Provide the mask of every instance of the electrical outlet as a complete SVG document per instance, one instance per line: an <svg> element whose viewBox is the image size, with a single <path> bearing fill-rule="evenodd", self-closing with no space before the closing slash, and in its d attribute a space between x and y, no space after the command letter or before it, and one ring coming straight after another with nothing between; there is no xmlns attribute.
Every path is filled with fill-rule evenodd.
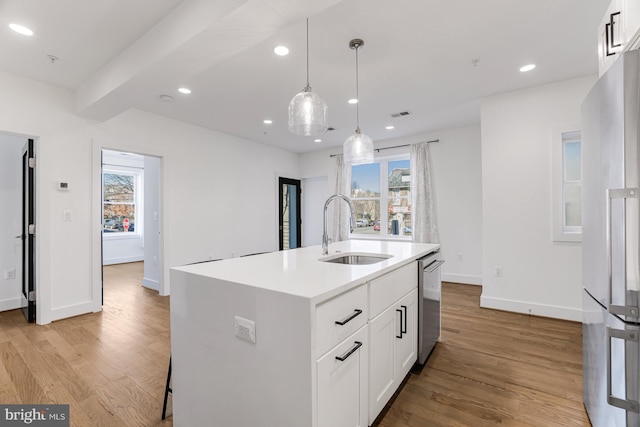
<svg viewBox="0 0 640 427"><path fill-rule="evenodd" d="M72 212L69 210L65 210L63 213L63 220L66 221L71 221L72 219Z"/></svg>
<svg viewBox="0 0 640 427"><path fill-rule="evenodd" d="M464 253L460 252L458 254L458 260L461 261L463 260L463 254Z"/></svg>
<svg viewBox="0 0 640 427"><path fill-rule="evenodd" d="M8 269L4 271L4 276L5 280L12 280L16 278L16 270L14 269Z"/></svg>
<svg viewBox="0 0 640 427"><path fill-rule="evenodd" d="M498 277L503 277L503 268L502 266L498 266L496 267L495 268L495 276Z"/></svg>
<svg viewBox="0 0 640 427"><path fill-rule="evenodd" d="M240 338L247 341L254 343L256 342L256 336L255 323L254 321L237 316L235 316L235 335Z"/></svg>

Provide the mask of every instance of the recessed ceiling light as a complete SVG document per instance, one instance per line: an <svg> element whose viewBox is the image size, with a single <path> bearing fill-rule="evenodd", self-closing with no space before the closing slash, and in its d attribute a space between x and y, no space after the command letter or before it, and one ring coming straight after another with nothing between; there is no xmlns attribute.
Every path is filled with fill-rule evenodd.
<svg viewBox="0 0 640 427"><path fill-rule="evenodd" d="M520 69L521 72L526 72L534 69L537 66L534 64L530 64L522 67Z"/></svg>
<svg viewBox="0 0 640 427"><path fill-rule="evenodd" d="M160 100L164 101L162 102L168 102L166 103L172 102L174 98L171 96L166 94L162 94L160 95L159 96Z"/></svg>
<svg viewBox="0 0 640 427"><path fill-rule="evenodd" d="M351 98L353 99L349 99L348 102L350 104L357 104L358 102L359 101L355 98Z"/></svg>
<svg viewBox="0 0 640 427"><path fill-rule="evenodd" d="M185 87L182 87L178 89L179 92L183 94L190 94L191 92L191 90Z"/></svg>
<svg viewBox="0 0 640 427"><path fill-rule="evenodd" d="M394 126L393 125L389 125L385 127L386 130L390 130L394 129Z"/></svg>
<svg viewBox="0 0 640 427"><path fill-rule="evenodd" d="M285 56L289 53L289 49L285 46L279 45L274 48L274 53L279 56Z"/></svg>
<svg viewBox="0 0 640 427"><path fill-rule="evenodd" d="M272 124L273 122L273 121L269 119L266 119L262 122L265 124Z"/></svg>
<svg viewBox="0 0 640 427"><path fill-rule="evenodd" d="M318 143L322 142L322 139L314 139L314 142L317 143Z"/></svg>
<svg viewBox="0 0 640 427"><path fill-rule="evenodd" d="M24 26L18 24L12 23L8 25L12 30L20 34L28 36L32 36L34 34L32 30Z"/></svg>

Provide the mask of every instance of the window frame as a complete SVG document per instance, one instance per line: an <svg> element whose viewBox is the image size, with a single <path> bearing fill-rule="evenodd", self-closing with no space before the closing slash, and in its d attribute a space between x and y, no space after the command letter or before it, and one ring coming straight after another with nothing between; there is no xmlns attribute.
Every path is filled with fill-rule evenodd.
<svg viewBox="0 0 640 427"><path fill-rule="evenodd" d="M144 169L140 167L117 165L103 165L101 177L101 188L102 228L102 235L104 239L117 239L140 238L142 235L143 222L138 220L143 216L143 175ZM117 231L104 233L104 208L105 204L104 195L104 174L116 174L134 176L134 192L133 203L125 202L115 204L132 204L134 207L135 219L135 229L131 232ZM113 204L108 202L106 204Z"/></svg>
<svg viewBox="0 0 640 427"><path fill-rule="evenodd" d="M409 195L401 196L390 196L388 184L389 174L389 163L395 161L407 160L410 168L410 153L406 153L398 154L375 158L373 163L380 163L380 197L368 197L358 198L352 197L353 191L353 167L358 165L351 165L351 180L349 196L354 203L359 200L379 200L380 231L380 234L362 234L349 232L349 239L378 240L413 241L413 234L407 235L397 235L389 234L388 227L382 227L382 224L389 224L388 205L391 199L407 199L410 207L412 203L411 184ZM413 217L412 219L412 233L413 231Z"/></svg>
<svg viewBox="0 0 640 427"><path fill-rule="evenodd" d="M566 180L565 157L565 144L577 142L581 142L581 158L582 156L582 138L580 126L575 124L554 128L552 138L552 195L553 199L552 216L553 223L552 240L556 242L582 242L582 226L566 226L566 205L565 200L566 188L578 186L582 187L582 169L580 172L580 180ZM577 139L573 134L577 134Z"/></svg>

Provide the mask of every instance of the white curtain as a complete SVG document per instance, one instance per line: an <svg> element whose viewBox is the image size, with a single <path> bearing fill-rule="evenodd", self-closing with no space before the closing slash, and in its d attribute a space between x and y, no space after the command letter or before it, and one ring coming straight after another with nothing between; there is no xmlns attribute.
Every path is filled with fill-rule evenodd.
<svg viewBox="0 0 640 427"><path fill-rule="evenodd" d="M413 226L413 241L417 243L439 243L436 215L435 198L431 173L431 158L428 143L427 142L410 145L410 165L412 204Z"/></svg>
<svg viewBox="0 0 640 427"><path fill-rule="evenodd" d="M350 217L347 204L343 200L337 199L332 202L333 206L333 220L331 238L334 242L348 239L348 233L350 225ZM335 168L336 177L335 181L336 185L335 190L335 194L342 194L351 198L351 169L350 165L344 163L342 153L335 156L336 161Z"/></svg>

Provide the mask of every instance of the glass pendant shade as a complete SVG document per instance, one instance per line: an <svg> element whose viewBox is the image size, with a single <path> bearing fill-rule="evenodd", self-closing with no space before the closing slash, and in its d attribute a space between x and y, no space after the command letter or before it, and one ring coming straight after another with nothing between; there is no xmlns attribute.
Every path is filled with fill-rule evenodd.
<svg viewBox="0 0 640 427"><path fill-rule="evenodd" d="M343 161L348 164L352 164L352 165L373 163L374 159L374 147L372 139L358 130L356 130L356 133L349 137L345 142L343 146Z"/></svg>
<svg viewBox="0 0 640 427"><path fill-rule="evenodd" d="M289 115L289 131L295 134L307 136L318 135L326 132L328 128L327 117L327 104L321 97L311 91L311 87L306 87L303 91L295 95L290 102L288 111Z"/></svg>

